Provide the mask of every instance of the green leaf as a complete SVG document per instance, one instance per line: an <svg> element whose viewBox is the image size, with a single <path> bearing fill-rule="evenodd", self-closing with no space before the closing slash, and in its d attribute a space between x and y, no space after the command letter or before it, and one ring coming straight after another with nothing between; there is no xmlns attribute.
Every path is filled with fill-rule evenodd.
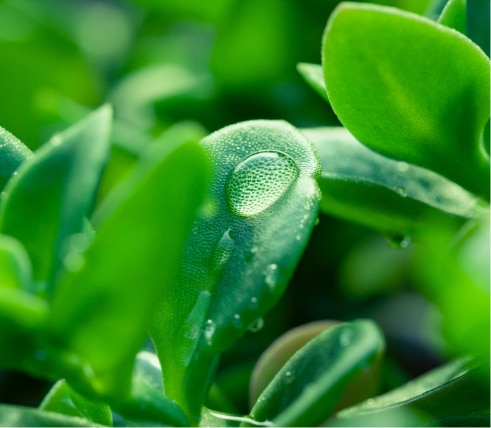
<svg viewBox="0 0 491 428"><path fill-rule="evenodd" d="M5 128L0 127L0 192L4 188L6 184L17 169L25 160L32 156L32 152L20 141L14 136L4 129Z"/></svg>
<svg viewBox="0 0 491 428"><path fill-rule="evenodd" d="M31 408L10 405L0 404L0 426L7 427L22 426L27 427L31 426L40 427L91 427L95 425L94 422L81 418L62 415L57 413L49 412Z"/></svg>
<svg viewBox="0 0 491 428"><path fill-rule="evenodd" d="M354 138L346 129L339 127L305 129L301 131L314 143L322 163L322 175L319 181L322 192L321 210L326 213L366 225L394 237L408 237L414 240L429 239L433 234L436 225L455 231L466 221L480 211L477 198L454 183L431 171L402 161L396 161L373 152Z"/></svg>
<svg viewBox="0 0 491 428"><path fill-rule="evenodd" d="M111 109L106 106L98 110L82 121L60 134L55 136L20 167L18 173L7 185L0 209L0 232L15 237L25 246L31 260L33 269L33 279L38 282L50 280L63 263L70 243L69 237L83 230L84 218L92 207L98 182L108 151L108 141L111 118Z"/></svg>
<svg viewBox="0 0 491 428"><path fill-rule="evenodd" d="M458 31L463 34L466 34L466 0L449 0L445 6L443 10L438 19L438 23L454 29Z"/></svg>
<svg viewBox="0 0 491 428"><path fill-rule="evenodd" d="M326 28L323 41L323 65L328 96L334 111L343 124L359 141L381 154L430 169L454 181L485 199L489 200L489 157L481 145L481 137L490 116L490 79L489 60L479 48L462 34L428 19L392 8L363 4L343 3L332 14Z"/></svg>
<svg viewBox="0 0 491 428"><path fill-rule="evenodd" d="M272 307L281 296L307 242L316 217L320 196L315 179L319 173L318 161L309 142L292 125L279 121L251 121L230 126L216 132L203 140L202 145L211 158L215 168L206 206L196 223L186 246L179 276L166 288L167 298L160 307L151 334L162 367L165 393L185 409L192 421L198 421L210 374L216 356L227 348Z"/></svg>
<svg viewBox="0 0 491 428"><path fill-rule="evenodd" d="M155 425L162 426L190 426L187 418L182 409L173 401L140 379L134 379L130 395L126 399L112 403L112 408L125 418L137 424L137 426Z"/></svg>
<svg viewBox="0 0 491 428"><path fill-rule="evenodd" d="M93 371L91 386L96 396L123 397L129 390L133 362L136 354L143 344L148 326L156 308L164 305L163 301L169 298L166 289L175 276L183 247L203 198L208 180L209 163L201 147L193 141L181 141L177 144L153 147L144 157L132 175L112 192L98 210L93 220L97 232L93 242L86 252L73 252L68 255L77 262L57 286L53 297L50 327L52 340L75 352ZM74 388L83 387L71 379L67 379Z"/></svg>
<svg viewBox="0 0 491 428"><path fill-rule="evenodd" d="M319 334L293 355L288 362L284 365L258 399L250 414L256 421L271 420L277 426L316 426L323 422L331 413L343 394L354 380L377 362L384 349L384 340L379 330L371 321L361 320L332 327Z"/></svg>
<svg viewBox="0 0 491 428"><path fill-rule="evenodd" d="M324 99L329 102L324 81L324 76L323 69L321 65L306 63L297 63L297 69L302 76L309 85Z"/></svg>
<svg viewBox="0 0 491 428"><path fill-rule="evenodd" d="M463 416L482 410L489 406L489 390L487 394L474 387L475 379L474 369L469 370L469 359L460 359L431 371L394 390L341 411L327 423L331 426L355 426L361 423L370 426L392 426L396 424L404 426L421 426L429 424L434 420L446 417Z"/></svg>
<svg viewBox="0 0 491 428"><path fill-rule="evenodd" d="M58 413L69 416L74 416L89 420L97 424L112 426L112 416L111 411L108 405L100 402L94 402L75 392L65 380L60 380L54 385L43 400L39 408L44 411Z"/></svg>
<svg viewBox="0 0 491 428"><path fill-rule="evenodd" d="M5 288L13 288L25 290L30 290L32 278L31 266L29 258L24 248L20 242L10 236L0 235L0 289Z"/></svg>

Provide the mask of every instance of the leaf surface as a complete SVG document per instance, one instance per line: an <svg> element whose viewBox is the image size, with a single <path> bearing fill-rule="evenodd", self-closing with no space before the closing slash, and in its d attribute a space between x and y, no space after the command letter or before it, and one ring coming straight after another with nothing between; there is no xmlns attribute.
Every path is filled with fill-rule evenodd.
<svg viewBox="0 0 491 428"><path fill-rule="evenodd" d="M164 392L184 408L191 419L198 420L216 356L227 348L272 307L281 296L306 244L316 218L320 194L315 180L319 173L318 160L309 142L292 125L279 121L249 121L230 126L216 132L204 139L201 144L210 157L215 168L205 208L196 223L186 245L179 275L168 290L168 298L160 308L151 333L163 371Z"/></svg>
<svg viewBox="0 0 491 428"><path fill-rule="evenodd" d="M62 133L55 136L24 163L6 187L0 210L0 232L15 237L24 245L32 263L34 281L40 282L52 280L52 277L63 264L70 243L69 236L83 231L84 218L90 211L95 195L99 178L108 153L109 143L109 131L112 113L109 107L105 106L96 111L80 122Z"/></svg>
<svg viewBox="0 0 491 428"><path fill-rule="evenodd" d="M98 210L93 220L97 234L87 251L72 252L70 256L76 262L58 286L53 299L50 329L53 340L76 352L92 369L91 385L97 395L116 397L123 396L128 392L134 358L143 343L149 323L157 306L162 306L170 297L166 289L175 276L183 247L203 198L208 181L209 163L203 150L196 142L183 140L169 145L158 145L150 149L132 175L112 192ZM81 387L69 379L73 388Z"/></svg>
<svg viewBox="0 0 491 428"><path fill-rule="evenodd" d="M302 132L314 143L322 165L322 175L319 181L322 192L321 210L326 213L363 224L381 231L392 236L409 237L414 240L428 239L433 233L435 225L457 231L462 224L482 209L477 198L456 184L429 170L401 161L393 160L370 150L354 138L345 128L338 127L302 129Z"/></svg>
<svg viewBox="0 0 491 428"><path fill-rule="evenodd" d="M481 137L490 116L490 78L489 59L472 41L454 30L417 15L386 7L364 4L342 3L331 16L324 34L322 59L328 96L334 111L345 127L361 142L381 154L430 169L454 181L484 199L489 200L489 157L481 145Z"/></svg>
<svg viewBox="0 0 491 428"><path fill-rule="evenodd" d="M376 363L385 346L383 337L377 327L370 321L361 320L335 326L322 332L295 353L281 369L259 397L250 414L257 421L271 420L277 426L316 426L323 422L331 413L343 394L356 377Z"/></svg>

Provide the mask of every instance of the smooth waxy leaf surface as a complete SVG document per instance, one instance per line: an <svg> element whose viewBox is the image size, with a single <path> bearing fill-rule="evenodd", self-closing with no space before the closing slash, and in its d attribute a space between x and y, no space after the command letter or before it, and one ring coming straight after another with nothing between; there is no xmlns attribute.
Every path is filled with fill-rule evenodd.
<svg viewBox="0 0 491 428"><path fill-rule="evenodd" d="M276 426L316 426L323 422L331 413L343 394L355 378L375 364L384 349L384 340L379 330L372 322L363 320L339 325L326 330L318 335L293 355L291 359L284 365L258 399L250 414L257 421L271 420Z"/></svg>
<svg viewBox="0 0 491 428"><path fill-rule="evenodd" d="M283 292L306 244L315 220L320 196L315 179L319 173L318 161L309 142L288 123L277 121L250 121L224 128L204 139L202 145L210 157L215 168L205 209L195 225L186 246L180 272L176 280L168 290L168 298L161 306L151 333L162 366L165 393L180 404L193 418L198 419L214 357L228 347L275 304Z"/></svg>
<svg viewBox="0 0 491 428"><path fill-rule="evenodd" d="M469 359L463 359L454 361L417 378L394 390L341 411L327 423L331 426L355 426L361 423L370 426L392 426L396 425L409 426L420 426L429 424L433 421L446 417L466 416L484 409L489 405L489 391L487 396L471 385L475 382L473 370L469 370Z"/></svg>
<svg viewBox="0 0 491 428"><path fill-rule="evenodd" d="M169 298L166 288L176 273L183 245L189 234L198 208L202 201L208 180L209 163L201 147L194 141L180 141L179 144L158 145L150 149L133 174L112 193L100 207L93 220L97 232L93 242L86 252L74 250L69 256L74 260L73 267L57 287L53 300L50 331L54 339L76 352L83 361L90 365L92 372L91 387L98 396L121 396L128 392L134 358L143 343L154 308ZM71 385L76 388L81 387L69 379Z"/></svg>
<svg viewBox="0 0 491 428"><path fill-rule="evenodd" d="M489 196L489 157L481 146L482 134L490 116L489 59L472 41L454 30L425 18L392 8L343 2L332 14L325 31L323 43L323 65L327 93L333 109L343 124L359 141L382 154L436 171L487 200Z"/></svg>
<svg viewBox="0 0 491 428"><path fill-rule="evenodd" d="M33 269L33 279L38 282L51 280L53 275L63 265L67 250L70 245L69 236L83 231L84 217L91 209L101 172L108 153L111 110L106 106L98 110L82 121L60 134L55 136L24 163L20 167L18 172L7 185L0 209L0 232L17 238L25 247L31 260Z"/></svg>
<svg viewBox="0 0 491 428"><path fill-rule="evenodd" d="M434 232L435 225L455 230L482 209L477 198L456 184L429 170L401 161L390 159L372 151L355 139L345 128L339 127L305 129L301 131L314 143L322 163L322 175L319 181L322 192L321 211L372 227L392 236L409 237L416 240L424 239Z"/></svg>
<svg viewBox="0 0 491 428"><path fill-rule="evenodd" d="M15 406L2 404L0 407L0 426L9 427L19 426L29 427L27 426L44 427L87 427L98 426L93 422L82 418L63 415L52 412L46 412L41 410L25 407Z"/></svg>
<svg viewBox="0 0 491 428"><path fill-rule="evenodd" d="M79 417L93 422L97 424L112 426L112 418L111 411L108 405L100 402L95 402L87 399L73 390L65 380L60 380L53 386L41 404L40 409L45 411L63 414L63 415Z"/></svg>
<svg viewBox="0 0 491 428"><path fill-rule="evenodd" d="M27 159L32 156L32 152L20 141L14 136L4 129L5 128L0 127L0 192L4 188L6 184L18 167Z"/></svg>

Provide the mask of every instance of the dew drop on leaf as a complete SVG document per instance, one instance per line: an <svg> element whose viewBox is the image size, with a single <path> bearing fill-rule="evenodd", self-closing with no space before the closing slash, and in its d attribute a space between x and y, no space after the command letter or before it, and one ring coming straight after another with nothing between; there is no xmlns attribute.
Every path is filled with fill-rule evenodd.
<svg viewBox="0 0 491 428"><path fill-rule="evenodd" d="M278 281L278 277L279 273L278 266L277 264L271 264L267 266L265 277L265 282L271 289L275 287L277 285Z"/></svg>
<svg viewBox="0 0 491 428"><path fill-rule="evenodd" d="M212 259L212 267L215 272L220 271L224 267L231 257L234 250L235 244L233 237L231 233L231 229L227 229L224 233L214 249Z"/></svg>
<svg viewBox="0 0 491 428"><path fill-rule="evenodd" d="M233 326L238 329L242 328L242 322L240 314L235 314L233 317L232 322Z"/></svg>
<svg viewBox="0 0 491 428"><path fill-rule="evenodd" d="M228 202L231 209L235 214L245 217L253 216L262 212L271 206L282 197L298 177L299 173L297 165L291 157L283 153L279 152L268 151L254 154L248 157L236 166L229 179L226 190Z"/></svg>
<svg viewBox="0 0 491 428"><path fill-rule="evenodd" d="M258 301L257 297L254 296L250 298L249 304L248 306L250 310L254 311L258 309Z"/></svg>
<svg viewBox="0 0 491 428"><path fill-rule="evenodd" d="M408 236L403 235L398 233L388 233L385 237L386 241L391 247L399 249L404 249L408 247L411 243L411 238Z"/></svg>
<svg viewBox="0 0 491 428"><path fill-rule="evenodd" d="M264 319L262 318L258 318L255 322L250 325L248 329L249 331L255 333L259 331L263 328L264 324Z"/></svg>

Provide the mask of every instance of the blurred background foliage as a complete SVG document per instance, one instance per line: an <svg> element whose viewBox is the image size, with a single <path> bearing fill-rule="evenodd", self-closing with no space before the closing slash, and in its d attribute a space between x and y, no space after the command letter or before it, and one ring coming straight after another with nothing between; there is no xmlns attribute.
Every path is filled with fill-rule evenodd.
<svg viewBox="0 0 491 428"><path fill-rule="evenodd" d="M52 134L67 127L104 102L111 102L115 108L112 156L102 183L101 197L128 172L144 146L172 131L172 126L187 126L204 135L226 125L249 119L284 119L299 127L340 125L328 105L306 85L296 70L298 62L320 63L321 37L329 14L339 2L334 0L132 0L2 0L0 6L0 124L34 150L44 143ZM456 355L489 346L489 319L483 297L489 299L489 272L480 274L482 284L476 284L466 270L477 254L489 261L489 249L476 239L446 260L440 260L442 244L436 238L434 248L422 249L407 240L383 236L363 227L321 214L309 245L290 285L279 305L267 316L261 332L248 334L224 355L218 372L217 386L209 397L224 408L246 413L248 382L253 365L263 350L285 330L306 322L323 319L349 320L367 317L378 321L386 336L388 348L383 370L382 390L390 389ZM0 379L0 401L36 405L48 384L18 374L3 372ZM395 6L435 18L445 3L440 0L384 0L377 3ZM472 12L490 6L488 1L472 0L469 18L482 22L469 33L489 53L489 21L482 17L486 14ZM456 284L452 293L444 293L450 285L437 276L432 259L449 268ZM482 330L484 339L474 338L469 346L468 331ZM470 328L463 317L478 325ZM484 307L473 312L477 301Z"/></svg>

